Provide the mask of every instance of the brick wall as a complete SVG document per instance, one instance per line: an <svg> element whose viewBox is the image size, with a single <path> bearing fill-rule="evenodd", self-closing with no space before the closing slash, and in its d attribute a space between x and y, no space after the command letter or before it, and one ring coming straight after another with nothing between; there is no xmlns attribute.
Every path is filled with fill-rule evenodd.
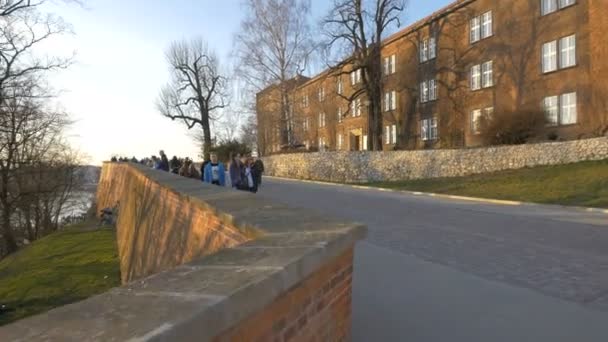
<svg viewBox="0 0 608 342"><path fill-rule="evenodd" d="M282 295L263 310L244 320L231 329L221 334L215 338L214 342L242 341L350 341L351 321L351 308L353 260L353 249L351 248L325 265L320 269Z"/></svg>
<svg viewBox="0 0 608 342"><path fill-rule="evenodd" d="M194 201L186 195L161 185L129 164L107 163L103 167L97 193L98 210L119 204L117 227L117 238L120 260L122 282L124 283L177 266L228 247L234 246L249 240L249 236L235 227L232 223L221 219L216 212L201 202ZM175 179L186 184L193 184L197 181L158 171L152 171L159 176Z"/></svg>

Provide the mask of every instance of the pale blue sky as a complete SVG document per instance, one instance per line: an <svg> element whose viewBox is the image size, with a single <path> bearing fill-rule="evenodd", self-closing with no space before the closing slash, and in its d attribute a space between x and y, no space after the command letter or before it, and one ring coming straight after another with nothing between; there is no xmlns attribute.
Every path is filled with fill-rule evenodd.
<svg viewBox="0 0 608 342"><path fill-rule="evenodd" d="M172 40L202 36L217 52L226 67L230 64L228 59L232 45L232 35L238 30L242 13L240 0L88 0L86 8L49 5L46 9L57 13L73 26L76 35L53 40L47 47L55 53L77 53L77 64L68 70L52 76L54 87L65 90L59 99L76 121L71 133L72 142L91 157L90 162L97 164L115 154L140 157L157 154L159 149L164 149L169 156L175 155L197 157L197 147L187 135L185 127L162 117L157 112L154 105L159 89L169 79L163 51ZM452 0L411 0L406 16L408 24L423 17L452 2ZM315 20L327 10L331 0L312 0L312 8Z"/></svg>

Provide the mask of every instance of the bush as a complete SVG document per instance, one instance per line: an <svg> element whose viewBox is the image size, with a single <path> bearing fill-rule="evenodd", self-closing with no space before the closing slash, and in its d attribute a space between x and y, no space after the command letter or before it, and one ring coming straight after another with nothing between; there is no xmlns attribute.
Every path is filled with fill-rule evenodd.
<svg viewBox="0 0 608 342"><path fill-rule="evenodd" d="M523 144L537 139L542 136L546 126L547 121L545 111L523 111L495 113L488 117L483 115L480 119L480 125L481 137L486 144L493 145L510 145Z"/></svg>
<svg viewBox="0 0 608 342"><path fill-rule="evenodd" d="M231 154L235 154L248 155L252 152L248 145L244 143L240 142L236 140L231 140L229 141L223 142L219 144L214 146L211 151L218 155L218 160L225 163L229 162Z"/></svg>

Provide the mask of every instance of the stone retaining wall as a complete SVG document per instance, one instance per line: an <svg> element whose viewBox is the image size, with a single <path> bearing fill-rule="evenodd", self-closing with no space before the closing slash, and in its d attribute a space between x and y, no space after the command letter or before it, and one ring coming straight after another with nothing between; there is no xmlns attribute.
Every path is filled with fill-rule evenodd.
<svg viewBox="0 0 608 342"><path fill-rule="evenodd" d="M390 181L463 176L518 168L571 163L583 161L608 159L608 137L592 139L549 143L452 150L428 150L372 152L330 152L287 154L264 157L266 175L290 178L337 182L356 183L379 181Z"/></svg>
<svg viewBox="0 0 608 342"><path fill-rule="evenodd" d="M365 228L358 224L348 223L321 215L313 211L288 207L249 193L209 185L193 180L132 164L114 163L104 165L98 196L99 207L111 206L120 201L118 220L118 244L124 280L137 279L103 294L32 317L0 328L0 341L274 341L346 341L350 340L353 251L355 242L365 236Z"/></svg>

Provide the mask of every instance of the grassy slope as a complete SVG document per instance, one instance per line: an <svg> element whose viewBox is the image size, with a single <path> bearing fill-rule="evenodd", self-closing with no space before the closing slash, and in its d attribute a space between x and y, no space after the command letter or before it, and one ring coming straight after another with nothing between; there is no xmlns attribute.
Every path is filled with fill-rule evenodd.
<svg viewBox="0 0 608 342"><path fill-rule="evenodd" d="M373 183L368 185L386 188L449 194L486 198L516 200L529 202L583 206L608 208L608 160L594 162L586 162L555 166L530 168L464 177L421 180L397 182Z"/></svg>
<svg viewBox="0 0 608 342"><path fill-rule="evenodd" d="M75 227L71 229L53 234L38 241L18 252L0 261L0 305L4 304L11 310L0 314L0 325L59 306L80 300L105 291L119 285L120 281L115 234L113 230L82 231L81 227Z"/></svg>

